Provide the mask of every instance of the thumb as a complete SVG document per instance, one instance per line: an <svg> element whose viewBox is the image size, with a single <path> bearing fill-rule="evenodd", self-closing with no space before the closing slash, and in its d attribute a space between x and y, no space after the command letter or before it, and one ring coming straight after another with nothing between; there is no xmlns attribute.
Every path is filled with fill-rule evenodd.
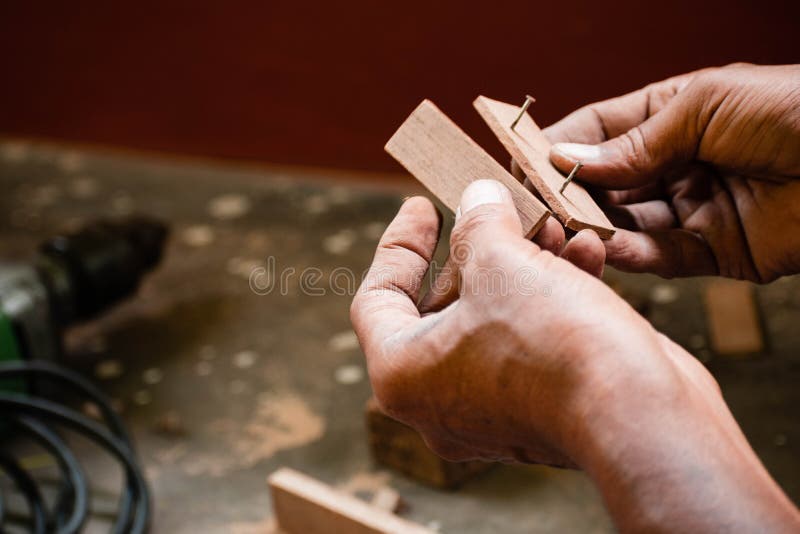
<svg viewBox="0 0 800 534"><path fill-rule="evenodd" d="M456 265L461 266L474 257L475 252L490 249L492 244L510 239L521 239L524 233L510 192L503 184L494 180L477 180L465 187L456 215L456 222L451 235L451 258Z"/></svg>
<svg viewBox="0 0 800 534"><path fill-rule="evenodd" d="M698 142L697 113L692 109L695 100L680 92L667 106L623 134L596 145L572 143L557 143L551 148L550 157L553 164L563 172L569 173L579 161L583 165L576 177L582 181L610 189L624 189L641 186L656 180L668 169L692 159Z"/></svg>

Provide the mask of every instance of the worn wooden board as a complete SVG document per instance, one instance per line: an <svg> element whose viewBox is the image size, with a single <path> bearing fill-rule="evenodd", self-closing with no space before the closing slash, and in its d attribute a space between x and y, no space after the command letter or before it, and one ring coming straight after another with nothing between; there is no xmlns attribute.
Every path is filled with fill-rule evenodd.
<svg viewBox="0 0 800 534"><path fill-rule="evenodd" d="M731 280L714 280L707 285L704 296L711 347L716 353L724 355L744 355L762 352L764 348L762 331L752 285L746 282Z"/></svg>
<svg viewBox="0 0 800 534"><path fill-rule="evenodd" d="M501 182L509 188L518 211L526 237L531 237L540 229L549 215L548 209L494 159L490 156L429 100L424 100L411 114L386 144L385 149L440 200L443 204L454 211L459 204L462 192L468 184L477 179L493 179Z"/></svg>
<svg viewBox="0 0 800 534"><path fill-rule="evenodd" d="M607 239L614 235L614 227L603 212L583 187L574 181L569 184L562 194L559 190L566 179L554 168L549 159L550 143L526 111L513 131L510 126L519 113L520 107L479 96L474 102L474 106L493 132L520 166L531 183L563 224L572 230L593 229L602 239Z"/></svg>
<svg viewBox="0 0 800 534"><path fill-rule="evenodd" d="M480 461L452 462L443 459L429 449L421 435L414 429L389 417L381 411L375 399L370 398L365 409L366 424L370 448L374 459L379 463L424 484L443 489L453 489L491 469L496 464Z"/></svg>
<svg viewBox="0 0 800 534"><path fill-rule="evenodd" d="M370 505L352 496L337 491L320 481L288 468L283 468L270 475L269 480L275 518L279 529L287 534L327 534L332 532L343 534L432 534L432 531L418 524L396 516L389 512Z"/></svg>
<svg viewBox="0 0 800 534"><path fill-rule="evenodd" d="M403 508L403 502L399 493L391 487L385 486L378 489L373 496L370 502L370 505L379 509L392 513L396 513Z"/></svg>

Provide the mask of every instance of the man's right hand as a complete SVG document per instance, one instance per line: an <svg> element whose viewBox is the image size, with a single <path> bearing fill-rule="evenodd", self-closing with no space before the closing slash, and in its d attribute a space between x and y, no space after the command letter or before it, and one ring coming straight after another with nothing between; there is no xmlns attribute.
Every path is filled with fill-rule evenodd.
<svg viewBox="0 0 800 534"><path fill-rule="evenodd" d="M800 66L768 66L734 65L699 71L662 81L621 97L583 107L544 131L554 144L550 158L561 171L569 172L578 160L584 164L576 178L600 189L601 204L620 231L606 243L608 264L630 272L652 272L667 277L712 274L763 282L800 272L800 164Z"/></svg>

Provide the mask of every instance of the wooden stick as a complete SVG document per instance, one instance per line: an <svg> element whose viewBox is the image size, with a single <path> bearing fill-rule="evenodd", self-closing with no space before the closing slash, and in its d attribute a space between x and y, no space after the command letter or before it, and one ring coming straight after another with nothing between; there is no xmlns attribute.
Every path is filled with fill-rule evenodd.
<svg viewBox="0 0 800 534"><path fill-rule="evenodd" d="M274 514L280 530L288 534L327 534L333 532L343 534L432 534L432 531L418 524L396 516L391 513L368 504L352 496L338 492L326 484L288 468L281 468L268 478L272 497Z"/></svg>
<svg viewBox="0 0 800 534"><path fill-rule="evenodd" d="M429 100L424 100L407 119L387 143L385 149L450 209L455 210L459 203L462 192L468 184L477 179L493 179L501 182L510 190L519 214L525 237L531 237L540 229L549 215L549 211L520 183L470 138Z"/></svg>
<svg viewBox="0 0 800 534"><path fill-rule="evenodd" d="M532 184L565 226L576 231L587 228L594 230L602 239L607 239L614 235L615 229L603 212L583 187L575 182L571 182L561 194L559 191L565 179L552 165L549 160L550 143L529 115L524 113L514 129L510 126L519 113L519 107L480 96L474 102L474 106L504 146L520 166Z"/></svg>
<svg viewBox="0 0 800 534"><path fill-rule="evenodd" d="M730 280L715 280L708 283L704 295L711 346L716 353L723 355L743 355L763 352L764 344L760 322L752 285L746 282Z"/></svg>

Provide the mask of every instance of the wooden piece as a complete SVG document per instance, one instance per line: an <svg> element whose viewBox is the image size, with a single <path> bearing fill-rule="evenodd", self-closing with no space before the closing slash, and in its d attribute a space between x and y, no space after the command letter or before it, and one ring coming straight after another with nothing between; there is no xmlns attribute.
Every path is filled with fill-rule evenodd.
<svg viewBox="0 0 800 534"><path fill-rule="evenodd" d="M523 171L533 185L561 222L571 230L592 229L603 239L607 239L614 235L615 229L604 213L581 185L572 181L561 194L559 190L566 179L553 167L549 159L550 143L529 115L525 112L513 131L510 126L519 112L519 107L480 96L474 102L474 106Z"/></svg>
<svg viewBox="0 0 800 534"><path fill-rule="evenodd" d="M451 462L443 459L430 450L418 432L410 427L385 415L380 409L374 399L370 399L366 405L365 415L371 451L376 461L426 485L443 489L453 489L478 475L492 468L495 464L481 461Z"/></svg>
<svg viewBox="0 0 800 534"><path fill-rule="evenodd" d="M384 486L377 490L370 501L370 505L379 509L392 513L396 513L403 508L403 502L401 497L397 491L390 487Z"/></svg>
<svg viewBox="0 0 800 534"><path fill-rule="evenodd" d="M386 150L450 209L455 210L459 203L463 191L468 184L477 179L492 179L502 182L510 190L519 214L525 236L531 238L541 227L550 213L545 206L509 173L470 138L429 100L424 100L412 113L395 133L385 146Z"/></svg>
<svg viewBox="0 0 800 534"><path fill-rule="evenodd" d="M708 284L704 293L711 347L716 353L724 355L739 355L757 353L764 351L764 344L760 322L751 284L745 282L730 280L715 280Z"/></svg>
<svg viewBox="0 0 800 534"><path fill-rule="evenodd" d="M372 506L352 496L337 491L324 483L288 468L282 468L272 474L269 479L274 512L278 528L288 534L327 534L333 532L340 534L432 534L433 531L413 522L396 516L391 513Z"/></svg>

